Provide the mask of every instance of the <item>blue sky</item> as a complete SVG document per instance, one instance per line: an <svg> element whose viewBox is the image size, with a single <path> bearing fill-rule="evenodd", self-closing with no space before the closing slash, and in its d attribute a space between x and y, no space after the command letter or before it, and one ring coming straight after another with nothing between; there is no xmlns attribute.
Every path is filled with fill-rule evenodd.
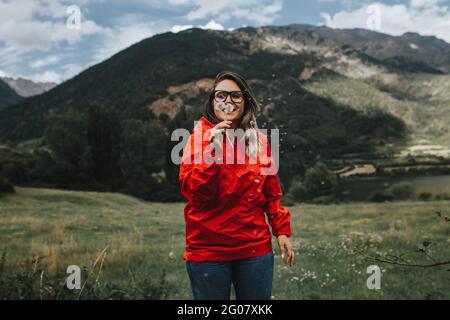
<svg viewBox="0 0 450 320"><path fill-rule="evenodd" d="M335 28L371 28L377 31L395 35L410 31L426 35L434 35L450 43L450 0L393 0L377 1L329 0L131 0L0 0L0 76L24 77L37 81L47 81L60 82L68 79L90 66L100 62L130 45L155 34L169 31L176 32L193 26L198 27L225 30L238 28L243 26L284 25L295 23L318 25L325 25ZM79 9L80 21L76 18Z"/></svg>

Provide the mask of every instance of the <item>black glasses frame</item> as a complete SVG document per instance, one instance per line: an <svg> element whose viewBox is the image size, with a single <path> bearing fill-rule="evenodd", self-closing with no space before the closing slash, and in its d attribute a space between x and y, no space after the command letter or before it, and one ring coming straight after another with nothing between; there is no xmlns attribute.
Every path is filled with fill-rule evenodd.
<svg viewBox="0 0 450 320"><path fill-rule="evenodd" d="M233 103L239 103L243 101L244 101L245 92L241 91L232 91L218 90L214 90L213 93L214 99L216 102L220 102L223 101L223 102L227 100L227 99L229 95ZM219 92L223 92L227 94L224 100L217 100L216 97L216 93ZM233 93L241 93L242 95L242 99L239 101L235 101L232 96Z"/></svg>

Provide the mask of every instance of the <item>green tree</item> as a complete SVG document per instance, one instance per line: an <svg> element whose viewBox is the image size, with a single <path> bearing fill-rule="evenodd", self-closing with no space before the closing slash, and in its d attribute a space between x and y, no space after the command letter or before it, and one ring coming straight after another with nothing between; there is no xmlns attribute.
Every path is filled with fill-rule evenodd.
<svg viewBox="0 0 450 320"><path fill-rule="evenodd" d="M71 109L69 110L57 115L51 116L48 127L45 134L47 142L51 149L57 153L60 158L76 166L79 162L82 155L87 145L86 142L86 119L82 114Z"/></svg>
<svg viewBox="0 0 450 320"><path fill-rule="evenodd" d="M303 183L300 178L300 177L297 176L292 179L292 181L288 191L288 196L292 199L296 201L301 202L306 201L308 197L307 191Z"/></svg>
<svg viewBox="0 0 450 320"><path fill-rule="evenodd" d="M45 133L45 139L49 147L53 152L55 163L54 173L58 181L56 182L62 187L70 187L79 184L87 178L81 165L81 160L87 148L86 133L86 118L79 112L70 109L50 117L48 126Z"/></svg>
<svg viewBox="0 0 450 320"><path fill-rule="evenodd" d="M120 146L121 126L116 112L108 109L101 105L94 105L89 108L88 122L87 127L87 139L94 166L93 173L99 183L108 184L115 180L121 180L118 176L120 172L118 163L120 156Z"/></svg>
<svg viewBox="0 0 450 320"><path fill-rule="evenodd" d="M313 198L326 195L331 195L336 191L337 183L337 179L335 174L331 171L328 168L322 161L318 161L314 166L306 171L305 180L305 185L306 191L309 197Z"/></svg>
<svg viewBox="0 0 450 320"><path fill-rule="evenodd" d="M165 157L165 151L166 135L164 131L159 125L156 120L150 120L148 123L140 120L126 120L123 124L123 130L120 147L121 151L119 163L122 174L125 181L125 192L137 195L148 199L150 195L148 193L152 191L152 184L157 183L152 177L152 174L160 171L163 169Z"/></svg>
<svg viewBox="0 0 450 320"><path fill-rule="evenodd" d="M14 193L15 191L14 186L10 183L8 179L0 175L0 194L3 193Z"/></svg>

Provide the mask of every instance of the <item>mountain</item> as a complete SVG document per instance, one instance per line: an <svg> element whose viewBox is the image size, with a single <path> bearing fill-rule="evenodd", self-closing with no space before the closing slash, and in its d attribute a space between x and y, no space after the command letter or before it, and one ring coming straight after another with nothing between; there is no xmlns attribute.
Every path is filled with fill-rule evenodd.
<svg viewBox="0 0 450 320"><path fill-rule="evenodd" d="M400 36L393 36L364 29L334 29L323 26L319 27L295 24L284 27L271 27L263 29L266 37L280 37L288 41L292 41L308 50L328 48L338 46L348 46L366 55L388 64L397 59L420 66L425 67L429 70L434 70L434 73L450 73L450 44L433 36L422 36L416 33L406 33Z"/></svg>
<svg viewBox="0 0 450 320"><path fill-rule="evenodd" d="M17 103L23 99L5 82L0 79L0 110L10 105L13 105Z"/></svg>
<svg viewBox="0 0 450 320"><path fill-rule="evenodd" d="M23 97L28 97L41 94L55 87L58 84L51 82L34 82L30 80L22 78L16 78L16 79L8 77L0 77L0 79L7 83L11 88L15 90L17 94Z"/></svg>
<svg viewBox="0 0 450 320"><path fill-rule="evenodd" d="M345 30L299 25L293 25L284 27L261 28L259 42L262 47L273 52L282 52L293 55L307 52L316 56L319 62L314 66L306 68L300 76L304 88L317 95L351 107L362 112L374 109L380 109L404 121L409 130L408 143L414 144L424 140L445 146L450 145L450 131L448 127L450 120L450 111L448 107L450 99L450 44L435 37L425 37L412 33L407 33L401 36L391 36L367 30L357 29Z"/></svg>
<svg viewBox="0 0 450 320"><path fill-rule="evenodd" d="M0 118L0 140L23 141L43 136L50 115L70 108L85 114L90 105L101 104L118 112L121 118L154 118L166 123L168 119L186 123L200 114L208 91L216 74L223 70L237 71L249 79L262 105L260 120L284 129L288 144L309 150L321 150L329 155L367 151L390 142L400 144L423 139L442 144L450 144L450 133L447 127L450 119L449 100L450 44L433 37L426 37L410 33L396 37L362 29L344 30L302 25L291 25L278 27L243 28L232 31L214 31L193 28L176 34L170 32L154 36L133 45L101 63L89 68L73 78L38 96L30 97L18 105L3 109ZM285 152L301 152L289 149Z"/></svg>

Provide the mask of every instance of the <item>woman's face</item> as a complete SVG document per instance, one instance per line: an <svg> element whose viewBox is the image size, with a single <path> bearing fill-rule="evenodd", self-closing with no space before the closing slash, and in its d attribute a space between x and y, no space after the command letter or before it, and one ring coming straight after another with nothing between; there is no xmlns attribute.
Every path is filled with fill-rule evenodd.
<svg viewBox="0 0 450 320"><path fill-rule="evenodd" d="M227 113L227 120L236 121L240 119L244 115L245 100L244 98L240 99L236 99L236 95L232 100L231 94L228 94L224 103L230 103L235 106L235 110L231 112ZM243 96L243 93L238 85L232 80L227 79L220 82L216 85L215 91L221 90L229 92L232 91L239 91ZM221 121L225 120L225 115L226 117L225 111L220 110L218 107L220 102L215 99L213 99L215 116Z"/></svg>

